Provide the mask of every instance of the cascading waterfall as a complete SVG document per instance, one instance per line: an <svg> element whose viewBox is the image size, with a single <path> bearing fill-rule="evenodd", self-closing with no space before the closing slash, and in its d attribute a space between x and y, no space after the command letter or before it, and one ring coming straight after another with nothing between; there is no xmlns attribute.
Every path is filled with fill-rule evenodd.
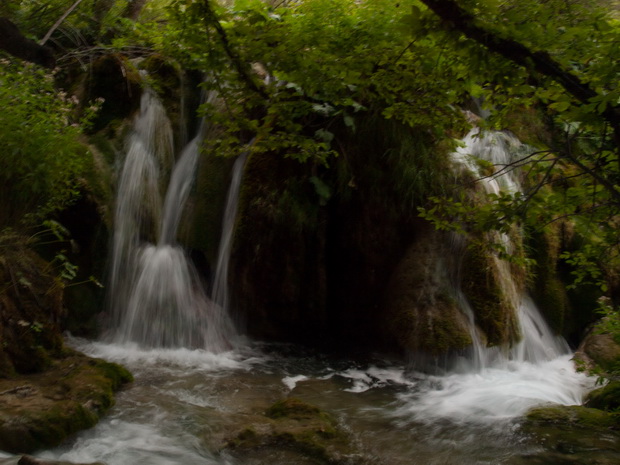
<svg viewBox="0 0 620 465"><path fill-rule="evenodd" d="M245 150L235 161L232 171L231 181L227 195L223 220L222 225L222 232L219 247L215 274L213 283L212 298L215 303L220 306L225 314L230 314L230 307L228 287L228 268L230 257L240 189L243 170L249 151Z"/></svg>
<svg viewBox="0 0 620 465"><path fill-rule="evenodd" d="M172 133L170 123L161 104L150 90L145 90L141 102L141 108L128 143L128 148L121 174L117 199L111 273L110 299L114 325L112 338L115 342L134 343L147 347L185 347L221 350L228 347L233 331L229 318L207 298L197 273L182 247L177 244L176 239L182 213L192 185L204 129L202 125L196 137L185 147L171 175L162 210L159 190L168 159L172 152Z"/></svg>
<svg viewBox="0 0 620 465"><path fill-rule="evenodd" d="M521 340L511 348L506 357L498 350L482 350L477 347L476 352L482 354L477 369L498 364L505 364L507 360L538 362L548 361L570 352L568 344L560 337L554 335L530 297L515 284L508 262L493 255L494 265L497 271L504 296L515 310L518 323ZM513 168L513 164L521 156L526 154L527 148L517 138L506 132L488 132L483 134L475 127L463 140L464 144L453 155L455 161L475 174L484 190L488 194L498 194L504 192L513 194L522 190L518 175L518 170ZM476 160L483 160L501 169L495 174L487 177L482 174ZM502 233L490 239L499 240L509 253L513 249L511 241L507 234ZM465 305L470 321L474 324L472 311ZM475 342L479 342L479 338L472 338ZM472 333L476 332L472 325Z"/></svg>
<svg viewBox="0 0 620 465"><path fill-rule="evenodd" d="M516 285L507 262L495 256L493 265L496 269L503 294L514 308L521 340L509 348L486 347L478 335L474 313L458 285L460 277L455 278L455 295L470 324L470 333L473 343L470 360L459 364L453 372L442 376L414 375L419 381L418 387L399 396L402 402L397 414L406 422L434 423L439 419L448 419L456 423L485 423L514 418L524 414L530 407L547 403L569 405L580 404L584 393L592 386L592 382L574 369L568 344L551 330L530 297ZM520 185L516 170L502 169L494 176L482 176L475 159L481 159L500 167L510 167L525 148L515 137L503 132L480 133L474 128L464 140L464 145L452 155L456 163L472 172L478 178L487 193L519 192ZM453 234L451 248L454 256L461 256L466 246L462 237ZM494 237L510 251L511 243L507 235Z"/></svg>

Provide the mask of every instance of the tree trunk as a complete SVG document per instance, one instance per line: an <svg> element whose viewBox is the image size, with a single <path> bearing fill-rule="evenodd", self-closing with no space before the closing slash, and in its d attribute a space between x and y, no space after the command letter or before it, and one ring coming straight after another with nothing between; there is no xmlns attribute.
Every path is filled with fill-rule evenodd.
<svg viewBox="0 0 620 465"><path fill-rule="evenodd" d="M51 69L55 66L56 61L53 53L50 48L40 45L22 35L17 26L7 18L0 18L0 49L16 57L42 66Z"/></svg>

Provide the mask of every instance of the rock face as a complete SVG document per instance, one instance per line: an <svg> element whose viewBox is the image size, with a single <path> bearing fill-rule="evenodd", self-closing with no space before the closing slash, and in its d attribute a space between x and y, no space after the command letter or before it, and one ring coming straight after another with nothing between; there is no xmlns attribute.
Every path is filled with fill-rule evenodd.
<svg viewBox="0 0 620 465"><path fill-rule="evenodd" d="M514 293L505 289L503 279L514 270L504 270L490 250L462 247L458 253L451 249L449 234L435 232L431 225L418 217L416 207L454 181L449 158L435 142L420 134L373 120L374 127L363 127L355 138L342 137L342 157L328 170L271 153L254 154L249 159L245 170L231 268L233 305L247 323L248 333L257 337L319 344L323 341L342 341L345 345L422 353L434 357L450 355L472 345L468 317L458 299L467 298L474 313L480 340L489 345L509 345L519 339Z"/></svg>
<svg viewBox="0 0 620 465"><path fill-rule="evenodd" d="M451 351L463 349L472 343L465 317L459 308L454 291L454 278L449 271L454 268L447 246L448 242L446 235L433 231L429 228L426 238L413 244L405 254L394 273L387 291L385 312L387 316L386 331L394 336L401 347L416 353L425 353L431 356L446 354Z"/></svg>

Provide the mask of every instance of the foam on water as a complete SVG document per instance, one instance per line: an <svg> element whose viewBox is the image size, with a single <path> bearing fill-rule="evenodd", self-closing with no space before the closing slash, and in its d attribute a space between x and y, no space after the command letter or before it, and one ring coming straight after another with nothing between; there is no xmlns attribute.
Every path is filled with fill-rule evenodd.
<svg viewBox="0 0 620 465"><path fill-rule="evenodd" d="M529 408L545 404L578 405L582 403L583 394L594 387L594 380L581 373L577 373L569 354L549 361L540 363L513 362L502 368L488 368L476 373L436 376L420 375L417 388L405 393L399 394L398 398L402 404L395 412L404 422L412 421L429 423L444 419L457 423L477 423L516 418L525 414Z"/></svg>
<svg viewBox="0 0 620 465"><path fill-rule="evenodd" d="M82 434L71 447L41 454L41 458L57 460L65 460L78 463L92 462L95 458L109 465L144 464L153 465L178 465L182 463L186 464L223 465L222 461L217 459L194 440L186 437L182 438L162 430L157 427L164 419L153 415L152 423L148 424L123 421L118 419L103 422L87 432ZM194 447L188 447L188 443L194 443Z"/></svg>
<svg viewBox="0 0 620 465"><path fill-rule="evenodd" d="M353 386L344 390L348 392L357 393L367 392L370 389L384 387L389 385L412 386L416 384L406 377L404 368L397 367L393 368L388 367L384 368L380 368L375 366L370 366L367 370L362 370L354 368L338 373L339 376L350 379Z"/></svg>
<svg viewBox="0 0 620 465"><path fill-rule="evenodd" d="M104 342L94 342L77 339L69 339L70 345L90 356L104 359L125 365L131 369L139 372L156 367L160 369L169 368L205 372L211 372L223 370L250 370L254 365L265 362L267 358L247 347L241 349L215 353L206 350L181 348L175 349L162 348L152 349L144 348L135 343L116 344Z"/></svg>

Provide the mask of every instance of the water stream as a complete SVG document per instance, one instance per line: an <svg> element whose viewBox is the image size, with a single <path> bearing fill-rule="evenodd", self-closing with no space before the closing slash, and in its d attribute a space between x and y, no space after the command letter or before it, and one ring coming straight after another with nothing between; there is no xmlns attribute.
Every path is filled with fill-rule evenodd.
<svg viewBox="0 0 620 465"><path fill-rule="evenodd" d="M121 172L117 200L110 286L112 320L108 338L118 343L137 343L145 347L184 347L223 350L233 342L234 328L227 314L207 297L198 274L183 248L175 242L181 219L193 183L205 126L200 125L197 135L185 146L168 180L165 175L167 164L171 163L170 156L162 156L172 153L171 126L160 103L151 90L146 90L142 98L140 112L136 119ZM162 206L160 190L165 192L165 199ZM165 136L165 145L161 140Z"/></svg>
<svg viewBox="0 0 620 465"><path fill-rule="evenodd" d="M80 462L100 461L110 465L141 463L157 465L204 464L230 465L253 464L293 465L289 458L273 456L240 459L226 451L219 452L225 440L232 437L247 425L249 420L283 397L293 396L319 406L335 415L342 427L350 433L369 463L390 465L421 464L503 464L540 448L520 433L518 418L530 407L547 403L578 404L591 383L583 374L575 373L568 355L543 363L515 362L504 368L490 368L478 373L431 376L408 372L405 366L394 361L378 359L354 362L305 352L293 347L249 344L234 351L215 353L202 350L174 349L143 349L133 346L74 340L73 345L90 355L124 363L137 377L133 385L119 394L116 405L98 425L62 447L41 453L42 457Z"/></svg>
<svg viewBox="0 0 620 465"><path fill-rule="evenodd" d="M293 461L286 454L261 456L260 450L250 457L239 458L222 446L251 419L285 396L295 396L335 414L341 427L349 433L367 463L391 465L420 464L517 464L519 459L540 449L520 432L519 420L531 406L548 404L579 405L585 392L592 388L593 381L574 369L565 343L553 335L527 295L514 291L523 340L509 350L485 349L479 341L474 359L466 369L438 376L412 371L400 361L378 358L354 361L308 352L293 346L263 344L250 341L230 346L221 343L228 330L218 319L228 317L211 313L229 306L225 278L218 283L214 305L205 295L185 252L176 243L176 230L191 181L199 139L192 140L177 163L163 208L159 207L162 165L136 129L125 162L118 195L124 195L123 178L129 184L144 180L145 191L127 193L128 206L119 199L113 261L113 277L121 296L114 301L116 333L104 342L70 339L70 344L87 354L124 364L135 374L135 383L118 394L116 405L96 427L81 433L60 448L39 453L41 457L82 462L100 461L110 465L144 464L155 465L205 464L212 465L302 465L315 462ZM222 265L224 276L234 213L225 223ZM155 113L147 96L135 127L149 126L143 119ZM243 159L238 159L233 184L238 183ZM150 192L146 206L138 207L138 199L143 199ZM472 137L468 146L482 142Z"/></svg>

